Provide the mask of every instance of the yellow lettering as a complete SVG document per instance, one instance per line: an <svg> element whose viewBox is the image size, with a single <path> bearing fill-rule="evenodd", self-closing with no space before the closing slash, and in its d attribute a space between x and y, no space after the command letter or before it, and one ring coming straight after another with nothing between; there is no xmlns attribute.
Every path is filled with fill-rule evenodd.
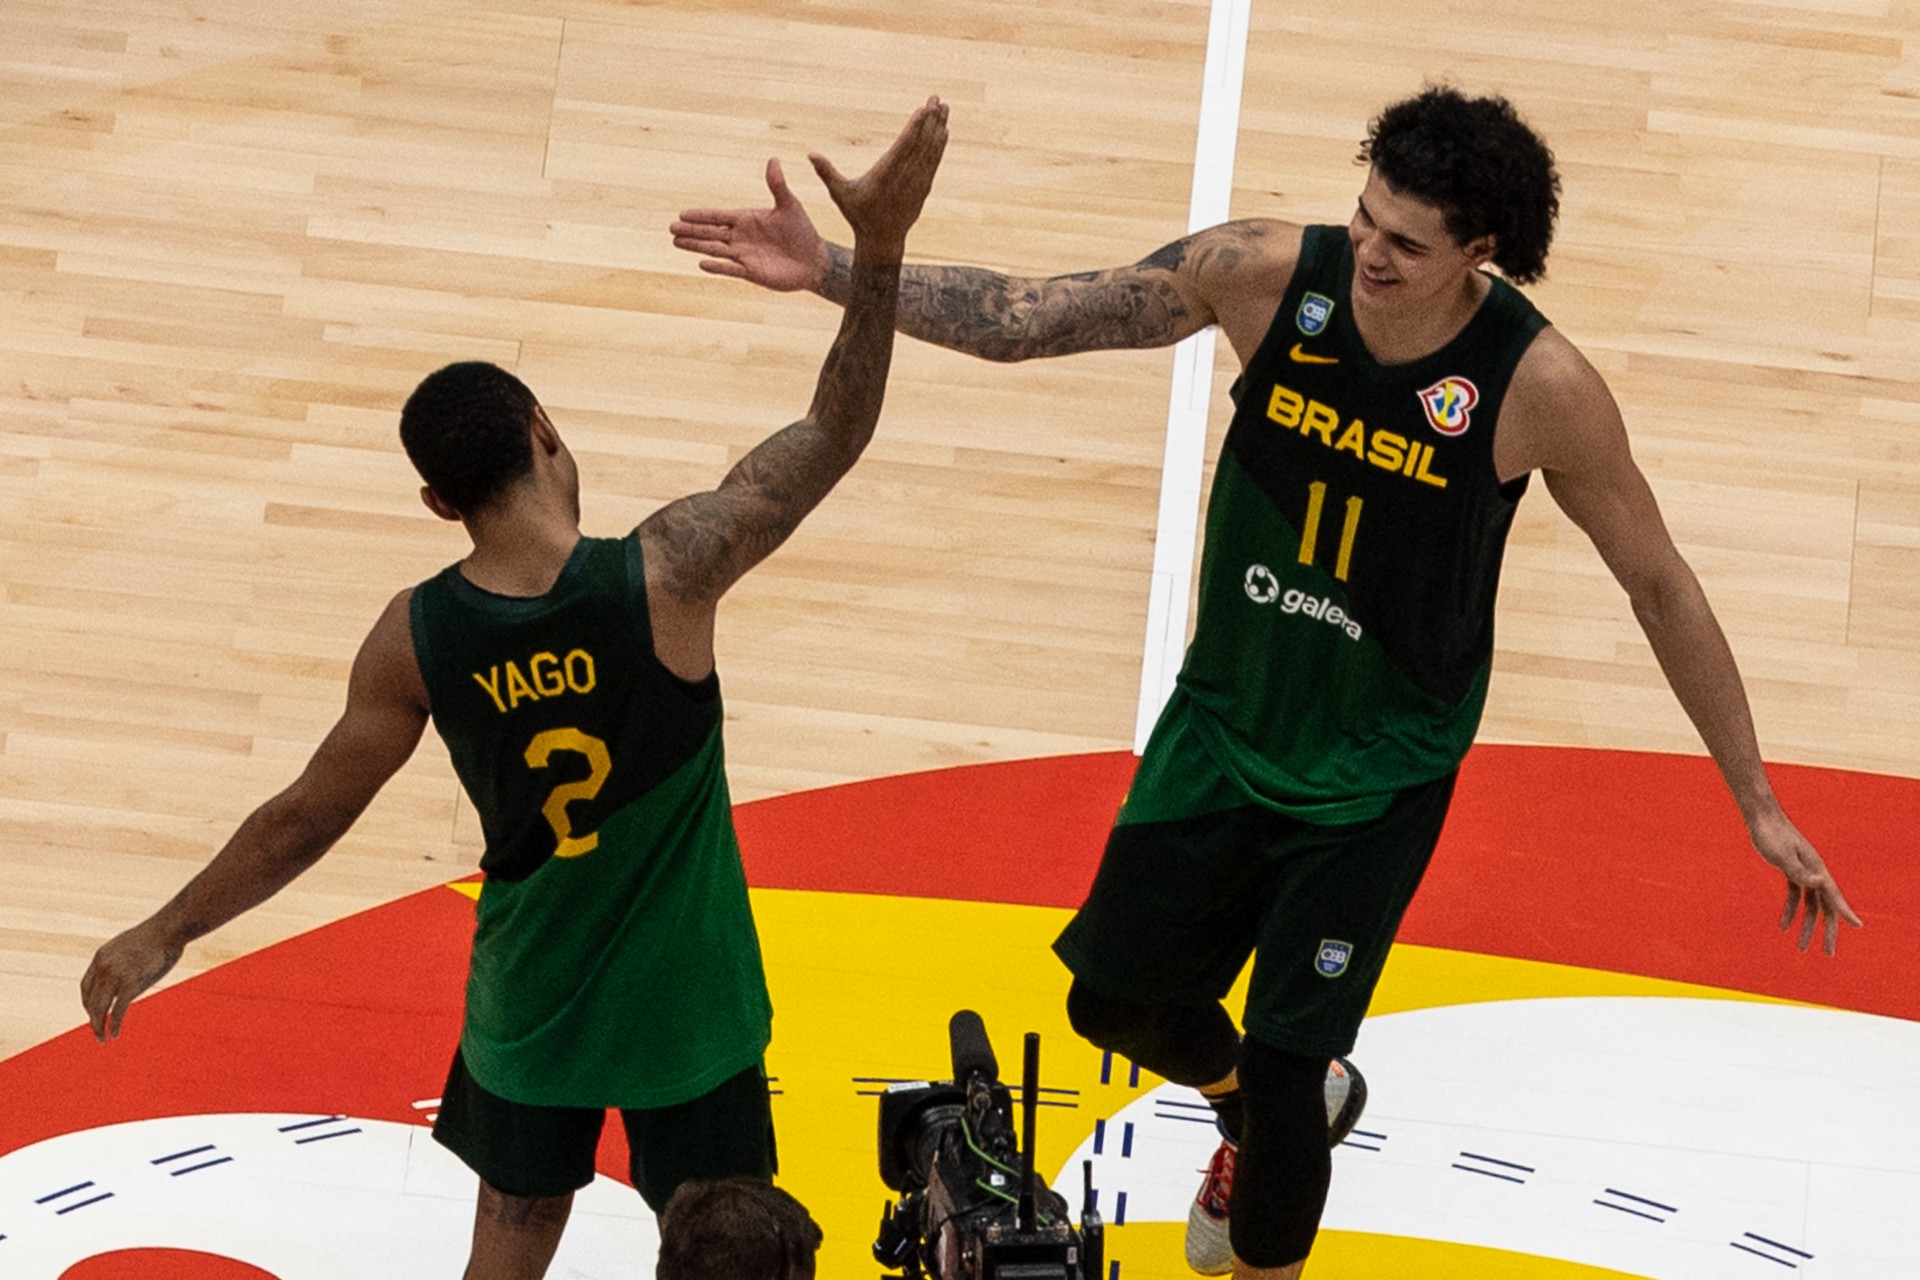
<svg viewBox="0 0 1920 1280"><path fill-rule="evenodd" d="M1382 430L1374 433L1369 443L1368 462L1387 471L1397 471L1405 460L1405 452L1409 441L1395 433Z"/></svg>
<svg viewBox="0 0 1920 1280"><path fill-rule="evenodd" d="M1338 450L1350 451L1357 457L1365 458L1366 432L1363 421L1355 418L1333 447Z"/></svg>
<svg viewBox="0 0 1920 1280"><path fill-rule="evenodd" d="M1271 420L1284 427L1295 428L1299 426L1305 402L1299 394L1285 387L1275 384L1271 395L1267 415Z"/></svg>
<svg viewBox="0 0 1920 1280"><path fill-rule="evenodd" d="M504 714L508 709L506 705L501 699L498 688L499 680L499 668L496 666L490 669L490 678L477 672L472 673L472 677L487 692L499 711Z"/></svg>
<svg viewBox="0 0 1920 1280"><path fill-rule="evenodd" d="M534 686L542 697L558 696L566 691L566 685L562 677L560 660L551 652L541 652L532 657L529 668Z"/></svg>
<svg viewBox="0 0 1920 1280"><path fill-rule="evenodd" d="M1420 458L1415 475L1416 479L1439 488L1445 488L1447 484L1447 478L1429 473L1428 466L1434 454L1433 446L1425 446Z"/></svg>
<svg viewBox="0 0 1920 1280"><path fill-rule="evenodd" d="M1308 402L1306 413L1299 429L1303 435L1316 432L1320 435L1322 442L1332 446L1332 430L1339 425L1339 415L1335 410L1316 400Z"/></svg>
<svg viewBox="0 0 1920 1280"><path fill-rule="evenodd" d="M1318 529L1327 487L1325 483L1316 481L1309 484L1308 489L1309 498L1300 538L1298 561L1304 565L1312 565L1315 553L1318 535Z"/></svg>
<svg viewBox="0 0 1920 1280"><path fill-rule="evenodd" d="M521 701L538 701L563 695L569 691L581 694L590 693L598 683L595 662L590 652L576 647L562 658L547 650L532 655L524 671L515 661L509 660L503 667L495 665L487 673L473 672L472 677L488 695L498 711L505 713L517 708Z"/></svg>
<svg viewBox="0 0 1920 1280"><path fill-rule="evenodd" d="M519 702L524 698L538 701L540 695L527 681L521 673L515 663L509 660L505 667L506 673L509 705L513 708L517 708Z"/></svg>

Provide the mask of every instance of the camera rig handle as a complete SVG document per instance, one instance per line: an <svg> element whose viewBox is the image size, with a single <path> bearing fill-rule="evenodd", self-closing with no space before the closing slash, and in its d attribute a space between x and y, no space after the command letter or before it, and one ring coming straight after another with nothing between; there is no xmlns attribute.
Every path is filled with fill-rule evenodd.
<svg viewBox="0 0 1920 1280"><path fill-rule="evenodd" d="M1034 1159L1039 1082L1039 1034L1029 1031L1024 1038L1024 1052L1022 1096L1021 1187L1017 1207L1016 1225L1020 1232L1029 1233L1035 1230L1037 1218Z"/></svg>

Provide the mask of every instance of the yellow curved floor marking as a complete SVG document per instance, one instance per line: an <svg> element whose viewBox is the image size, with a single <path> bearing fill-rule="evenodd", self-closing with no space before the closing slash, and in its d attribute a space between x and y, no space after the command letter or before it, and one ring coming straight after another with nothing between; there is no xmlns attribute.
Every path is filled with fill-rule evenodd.
<svg viewBox="0 0 1920 1280"><path fill-rule="evenodd" d="M1322 1231L1305 1272L1306 1280L1645 1280L1626 1273L1559 1260L1487 1248L1365 1233ZM1121 1280L1193 1280L1194 1273L1183 1264L1183 1223L1141 1223L1109 1231L1109 1256L1124 1257Z"/></svg>
<svg viewBox="0 0 1920 1280"><path fill-rule="evenodd" d="M893 1199L877 1175L877 1078L928 1079L949 1075L946 1021L959 1008L983 1014L1006 1082L1020 1078L1023 1032L1041 1034L1043 1087L1071 1106L1042 1108L1037 1163L1049 1177L1091 1133L1095 1119L1112 1115L1158 1083L1151 1075L1130 1084L1124 1062L1101 1084L1102 1055L1073 1034L1063 1013L1068 977L1049 946L1071 913L1059 908L758 888L752 894L777 1018L767 1067L775 1077L782 1183L806 1202L827 1233L819 1270L823 1276L868 1274L875 1267L869 1252L883 1202ZM1405 945L1390 955L1370 1015L1497 1000L1583 996L1658 996L1779 1002L1747 993L1555 964ZM1475 1280L1609 1280L1622 1274L1558 1260L1432 1241L1331 1231L1322 1234L1308 1273L1315 1280L1386 1280L1471 1277ZM1109 1251L1129 1280L1189 1280L1180 1242L1184 1224L1136 1222L1110 1230ZM478 881L447 886L477 901ZM1236 1011L1244 1000L1244 975L1227 1002Z"/></svg>

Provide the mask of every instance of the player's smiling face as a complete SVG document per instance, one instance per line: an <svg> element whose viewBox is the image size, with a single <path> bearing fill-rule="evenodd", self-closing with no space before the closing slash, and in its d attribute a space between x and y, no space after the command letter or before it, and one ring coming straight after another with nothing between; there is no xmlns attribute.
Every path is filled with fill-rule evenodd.
<svg viewBox="0 0 1920 1280"><path fill-rule="evenodd" d="M1348 228L1356 262L1351 299L1357 309L1418 307L1438 301L1444 303L1472 273L1489 260L1494 246L1490 236L1462 245L1448 232L1441 208L1394 189L1371 169Z"/></svg>

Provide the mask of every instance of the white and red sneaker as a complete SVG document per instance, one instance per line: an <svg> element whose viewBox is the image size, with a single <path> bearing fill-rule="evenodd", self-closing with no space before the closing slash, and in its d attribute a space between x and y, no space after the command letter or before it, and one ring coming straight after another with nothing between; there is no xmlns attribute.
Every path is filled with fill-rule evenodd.
<svg viewBox="0 0 1920 1280"><path fill-rule="evenodd" d="M1199 1274L1213 1276L1230 1274L1233 1268L1233 1254L1229 1236L1229 1210L1238 1147L1224 1135L1212 1158L1195 1201L1190 1208L1184 1249L1189 1267ZM1352 1132L1366 1106L1367 1090L1364 1078L1348 1059L1338 1056L1329 1062L1324 1088L1330 1147L1337 1146Z"/></svg>
<svg viewBox="0 0 1920 1280"><path fill-rule="evenodd" d="M1228 1214L1238 1146L1224 1135L1211 1160L1198 1194L1190 1209L1185 1237L1185 1252L1189 1267L1199 1274L1213 1276L1230 1274L1233 1267Z"/></svg>
<svg viewBox="0 0 1920 1280"><path fill-rule="evenodd" d="M1330 1060L1325 1086L1325 1092L1329 1129L1329 1147L1336 1147L1342 1143L1358 1123L1367 1101L1367 1088L1364 1078L1352 1062L1342 1056Z"/></svg>

